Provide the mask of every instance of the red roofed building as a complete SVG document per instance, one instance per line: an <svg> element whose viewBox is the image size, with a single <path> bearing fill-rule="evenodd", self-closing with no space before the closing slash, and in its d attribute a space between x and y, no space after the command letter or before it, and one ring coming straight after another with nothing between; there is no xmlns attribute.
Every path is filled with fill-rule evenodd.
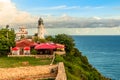
<svg viewBox="0 0 120 80"><path fill-rule="evenodd" d="M34 42L27 39L23 39L21 40L16 42L16 47L19 47L20 49L20 54L30 54L30 48L34 43Z"/></svg>

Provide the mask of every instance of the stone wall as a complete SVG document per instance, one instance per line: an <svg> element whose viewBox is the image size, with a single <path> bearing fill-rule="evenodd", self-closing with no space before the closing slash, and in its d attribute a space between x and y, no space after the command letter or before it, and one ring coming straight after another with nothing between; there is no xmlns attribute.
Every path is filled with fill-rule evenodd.
<svg viewBox="0 0 120 80"><path fill-rule="evenodd" d="M58 73L55 80L67 80L67 79L64 66L63 62L60 62L58 65Z"/></svg>
<svg viewBox="0 0 120 80"><path fill-rule="evenodd" d="M54 51L54 54L63 55L67 53L64 51Z"/></svg>
<svg viewBox="0 0 120 80"><path fill-rule="evenodd" d="M39 58L44 59L49 58L53 58L53 55L36 55L35 58Z"/></svg>
<svg viewBox="0 0 120 80"><path fill-rule="evenodd" d="M44 59L42 58L53 58L53 55L8 55L8 57L32 57Z"/></svg>

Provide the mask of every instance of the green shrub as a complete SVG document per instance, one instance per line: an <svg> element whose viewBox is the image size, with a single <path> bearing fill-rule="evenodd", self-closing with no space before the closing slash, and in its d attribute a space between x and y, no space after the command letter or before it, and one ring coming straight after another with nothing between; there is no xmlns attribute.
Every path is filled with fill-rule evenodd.
<svg viewBox="0 0 120 80"><path fill-rule="evenodd" d="M64 58L59 55L56 55L54 62L54 63L63 62L64 62Z"/></svg>
<svg viewBox="0 0 120 80"><path fill-rule="evenodd" d="M31 52L32 55L36 55L37 53L38 52L34 49L32 49Z"/></svg>

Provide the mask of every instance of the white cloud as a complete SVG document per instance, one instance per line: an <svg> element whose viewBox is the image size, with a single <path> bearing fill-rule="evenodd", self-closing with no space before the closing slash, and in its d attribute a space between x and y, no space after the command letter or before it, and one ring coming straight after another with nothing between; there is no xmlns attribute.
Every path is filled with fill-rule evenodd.
<svg viewBox="0 0 120 80"><path fill-rule="evenodd" d="M93 6L95 7L91 6L83 6L85 7L77 6L72 6L62 5L58 5L60 6L55 6L45 7L41 7L37 8L39 7L35 8L29 10L31 11L35 11L46 10L70 10L74 9L78 10L82 9L84 10L88 9L86 10L97 9L102 9L106 7L102 6Z"/></svg>
<svg viewBox="0 0 120 80"><path fill-rule="evenodd" d="M68 6L64 5L60 5L62 6L56 6L48 8L45 9L48 9L53 10L60 9L64 9Z"/></svg>
<svg viewBox="0 0 120 80"><path fill-rule="evenodd" d="M0 0L0 25L3 25L15 23L20 23L33 22L34 20L34 18L28 13L23 11L19 11L16 7L14 3L11 2L11 0Z"/></svg>
<svg viewBox="0 0 120 80"><path fill-rule="evenodd" d="M91 6L84 6L86 7L81 7L81 9L91 9L89 10L94 9L102 9L106 7L102 6L93 6L95 7Z"/></svg>
<svg viewBox="0 0 120 80"><path fill-rule="evenodd" d="M96 16L92 17L97 20L100 20L101 18Z"/></svg>
<svg viewBox="0 0 120 80"><path fill-rule="evenodd" d="M65 10L76 9L80 9L80 6L71 6L63 5L59 5L61 6L56 6L48 7L44 7L34 8L30 10L36 11L37 9L37 11L40 10Z"/></svg>
<svg viewBox="0 0 120 80"><path fill-rule="evenodd" d="M0 0L0 2L10 2L10 0Z"/></svg>
<svg viewBox="0 0 120 80"><path fill-rule="evenodd" d="M120 28L115 27L117 28L116 29L114 28L46 28L47 34L48 35L55 35L65 33L65 34L74 35L120 35ZM33 35L33 34L37 32L37 28L33 28L35 29L28 29L29 34Z"/></svg>

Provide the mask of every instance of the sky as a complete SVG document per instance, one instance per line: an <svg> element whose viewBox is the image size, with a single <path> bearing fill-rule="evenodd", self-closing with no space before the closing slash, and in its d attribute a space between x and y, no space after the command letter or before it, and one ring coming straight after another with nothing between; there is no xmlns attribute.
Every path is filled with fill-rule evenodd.
<svg viewBox="0 0 120 80"><path fill-rule="evenodd" d="M95 16L104 17L115 17L119 16L120 10L120 5L119 7L120 1L120 0L12 0L16 5L16 6L19 10L26 11L34 15L46 14L51 15L55 15L59 16L63 14L67 14L71 16L84 17L91 17Z"/></svg>
<svg viewBox="0 0 120 80"><path fill-rule="evenodd" d="M120 0L0 0L0 23L1 25L10 24L29 23L34 23L39 19L37 18L42 17L46 19L43 21L55 21L59 19L59 17L63 17L67 20L69 20L65 18L72 17L81 19L85 18L93 18L97 20L104 19L115 19L119 20L120 18ZM98 34L102 35L107 34L109 35L110 33L109 31L112 31L113 29L113 32L111 32L113 35L118 35L120 34L119 30L120 28L115 26L115 29L113 28L109 28L93 28L90 31L91 27L87 33L84 33L85 31L78 33L74 33L77 34ZM97 31L93 32L92 30L99 30L99 33ZM105 31L107 33L104 33L104 29ZM107 29L109 30L107 32ZM116 28L117 31L115 31ZM54 19L55 18L57 19Z"/></svg>

